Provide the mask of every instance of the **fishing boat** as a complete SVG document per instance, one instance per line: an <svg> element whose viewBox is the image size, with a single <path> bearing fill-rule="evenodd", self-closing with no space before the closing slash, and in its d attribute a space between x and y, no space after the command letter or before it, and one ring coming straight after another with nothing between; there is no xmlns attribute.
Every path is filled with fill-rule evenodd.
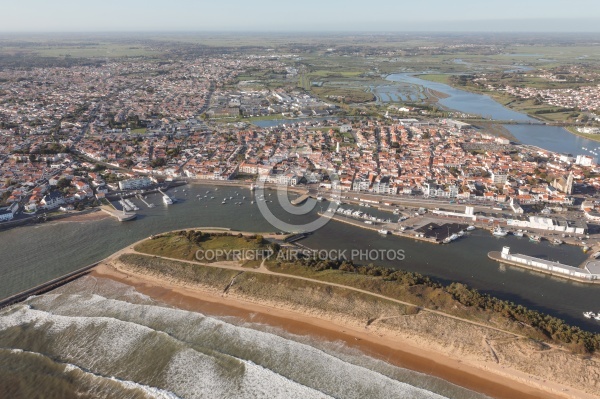
<svg viewBox="0 0 600 399"><path fill-rule="evenodd" d="M495 236L500 237L504 237L508 234L507 231L506 231L499 226L495 228L494 229L492 234Z"/></svg>
<svg viewBox="0 0 600 399"><path fill-rule="evenodd" d="M472 231L476 229L477 228L473 225L469 225L471 226L468 226L466 230L468 231Z"/></svg>
<svg viewBox="0 0 600 399"><path fill-rule="evenodd" d="M564 242L561 240L557 238L556 238L552 240L552 244L557 245L562 245Z"/></svg>
<svg viewBox="0 0 600 399"><path fill-rule="evenodd" d="M583 312L583 316L586 318L590 319L591 318L595 318L596 316L596 314L592 312Z"/></svg>
<svg viewBox="0 0 600 399"><path fill-rule="evenodd" d="M513 235L517 237L523 237L524 235L523 230L518 230L514 232L513 231Z"/></svg>
<svg viewBox="0 0 600 399"><path fill-rule="evenodd" d="M379 231L378 229L378 233L382 235L388 235L389 233L389 231L384 229L380 229Z"/></svg>
<svg viewBox="0 0 600 399"><path fill-rule="evenodd" d="M537 242L537 243L541 242L541 237L537 235L531 235L530 237L529 235L529 240L533 242Z"/></svg>

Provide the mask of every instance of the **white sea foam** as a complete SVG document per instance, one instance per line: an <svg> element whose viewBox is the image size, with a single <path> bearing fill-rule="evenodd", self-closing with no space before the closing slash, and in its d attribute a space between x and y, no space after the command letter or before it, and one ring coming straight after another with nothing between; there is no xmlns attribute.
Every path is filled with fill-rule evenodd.
<svg viewBox="0 0 600 399"><path fill-rule="evenodd" d="M160 306L120 286L114 287L88 279L78 286L31 298L26 303L14 306L0 313L0 331L13 326L30 326L40 335L39 339L48 341L50 355L81 370L97 375L118 376L119 381L147 387L156 386L158 390L182 397L241 397L324 398L329 397L362 398L369 397L438 399L444 397L429 390L429 384L419 384L421 389L403 382L406 374L396 373L382 367L371 367L374 363L355 361L347 354L341 354L339 344L330 344L326 351L307 341L298 342L289 335L257 330L250 325L237 325L197 313ZM148 359L144 354L157 354L165 368L149 370L148 375L140 380L138 370L146 372ZM435 392L447 394L443 387L434 383L430 385ZM463 398L449 389L450 397Z"/></svg>
<svg viewBox="0 0 600 399"><path fill-rule="evenodd" d="M56 363L54 360L50 359L59 366L63 366L65 374L71 373L75 373L88 378L92 381L92 385L98 385L102 382L108 380L113 381L126 390L137 390L142 392L150 398L159 399L180 399L178 396L171 392L154 387L137 383L132 381L124 380L110 376L109 377L96 374L86 371L75 365L70 363ZM20 349L11 349L12 353L23 354L49 359L48 357L41 353L29 351L24 351Z"/></svg>
<svg viewBox="0 0 600 399"><path fill-rule="evenodd" d="M347 398L384 397L441 398L436 393L420 389L377 372L348 362L314 347L287 339L273 334L231 324L196 313L151 305L133 304L96 295L49 295L31 301L32 306L46 308L52 312L70 315L84 314L98 325L98 320L106 320L110 334L101 334L104 338L111 337L127 324L127 331L134 330L145 332L136 337L135 334L111 343L101 340L102 344L122 352L124 347L135 347L136 341L149 332L161 332L192 348L175 353L169 365L169 384L178 389L174 392L195 396L203 392L220 392L222 397L232 390L237 393L246 392L254 398L263 389L268 389L271 393L279 387L289 396L288 388L317 392L317 398L328 395ZM234 359L244 362L246 366L243 377L237 376L237 383L233 385L228 369L238 367ZM204 353L197 352L198 346ZM260 379L254 376L260 374Z"/></svg>

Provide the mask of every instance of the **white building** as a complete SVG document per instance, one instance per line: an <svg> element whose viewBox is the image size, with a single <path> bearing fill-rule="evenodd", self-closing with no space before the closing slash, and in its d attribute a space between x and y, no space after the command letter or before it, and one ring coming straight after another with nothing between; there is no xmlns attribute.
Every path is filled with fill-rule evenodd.
<svg viewBox="0 0 600 399"><path fill-rule="evenodd" d="M507 219L507 225L516 228L527 228L573 234L586 234L586 228L581 226L575 226L564 223L560 224L555 222L554 219L535 216L530 216L528 221L512 219Z"/></svg>
<svg viewBox="0 0 600 399"><path fill-rule="evenodd" d="M46 209L49 209L57 207L64 204L65 202L64 197L59 192L55 191L53 192L45 195L40 202Z"/></svg>
<svg viewBox="0 0 600 399"><path fill-rule="evenodd" d="M268 177L267 182L271 183L275 183L279 185L292 186L294 186L298 184L298 177L293 173L289 172L289 173L274 175Z"/></svg>
<svg viewBox="0 0 600 399"><path fill-rule="evenodd" d="M348 124L345 124L340 126L340 133L344 133L351 132L352 130L352 126Z"/></svg>
<svg viewBox="0 0 600 399"><path fill-rule="evenodd" d="M507 182L508 176L507 174L503 173L495 172L491 172L491 177L490 175L493 184L503 184Z"/></svg>
<svg viewBox="0 0 600 399"><path fill-rule="evenodd" d="M575 162L577 165L586 166L592 166L596 164L597 163L597 159L587 155L578 155Z"/></svg>
<svg viewBox="0 0 600 399"><path fill-rule="evenodd" d="M476 217L474 213L474 208L470 206L467 206L464 213L454 212L450 211L434 210L431 213L443 216L458 217L468 219L474 222L476 221Z"/></svg>
<svg viewBox="0 0 600 399"><path fill-rule="evenodd" d="M510 254L510 247L503 247L501 254L501 258L509 262L519 264L533 268L555 273L587 280L595 280L600 278L600 275L596 274L592 274L588 268L582 269L568 265L564 265L560 263L537 258L525 255L517 254Z"/></svg>
<svg viewBox="0 0 600 399"><path fill-rule="evenodd" d="M368 190L371 184L369 180L363 179L355 179L353 183L352 184L352 190L355 191L364 191Z"/></svg>
<svg viewBox="0 0 600 399"><path fill-rule="evenodd" d="M577 130L582 133L587 134L600 134L600 128L590 127L578 127Z"/></svg>
<svg viewBox="0 0 600 399"><path fill-rule="evenodd" d="M140 177L136 178L125 180L119 182L119 189L124 190L132 190L141 189L152 185L152 180L148 177Z"/></svg>

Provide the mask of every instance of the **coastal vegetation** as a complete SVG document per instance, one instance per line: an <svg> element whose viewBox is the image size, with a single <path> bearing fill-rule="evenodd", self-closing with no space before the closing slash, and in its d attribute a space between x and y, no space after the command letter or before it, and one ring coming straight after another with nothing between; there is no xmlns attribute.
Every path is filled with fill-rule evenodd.
<svg viewBox="0 0 600 399"><path fill-rule="evenodd" d="M595 334L570 325L559 319L508 301L502 300L483 293L457 282L445 285L421 274L371 265L358 265L343 259L323 260L305 256L290 258L278 244L270 244L262 236L231 233L204 233L200 231L190 230L160 235L135 246L136 251L154 255L193 261L197 250L269 249L275 252L264 264L270 272L344 286L353 288L412 304L414 311L425 308L529 337L535 340L548 342L566 347L577 353L592 353L600 349L600 334ZM126 255L139 267L147 267L155 272L186 281L205 281L211 269L201 265L164 263L160 258L148 263L149 258L136 255ZM230 284L228 278L236 273L230 269L223 283ZM256 280L265 278L264 274L254 273ZM312 284L306 280L298 280L298 284ZM240 263L245 264L243 258Z"/></svg>
<svg viewBox="0 0 600 399"><path fill-rule="evenodd" d="M223 293L234 291L238 295L252 300L275 305L309 309L316 313L342 314L368 322L372 318L382 315L391 316L400 316L417 313L414 308L345 288L335 287L289 277L259 273L248 271L240 272L236 270L183 262L137 254L122 254L118 260L129 270L168 279L170 281L179 281L192 286L197 285L214 292Z"/></svg>
<svg viewBox="0 0 600 399"><path fill-rule="evenodd" d="M588 353L600 350L600 335L585 331L575 326L571 326L562 320L525 307L484 294L461 283L455 282L448 285L443 285L427 277L417 273L371 265L355 265L351 262L343 260L331 260L325 261L308 258L301 258L294 262L270 262L269 269L276 272L302 276L354 287L437 310L466 319L485 322L496 327L506 328L516 333L523 334L539 340L547 340L564 345L576 352Z"/></svg>
<svg viewBox="0 0 600 399"><path fill-rule="evenodd" d="M260 235L244 235L240 233L231 233L227 232L219 233L208 233L197 230L184 230L176 232L153 236L152 238L136 245L135 251L172 258L187 260L198 260L198 251L231 250L253 250L268 249L268 242ZM223 254L212 258L202 260L208 262L215 262L225 260L227 257Z"/></svg>

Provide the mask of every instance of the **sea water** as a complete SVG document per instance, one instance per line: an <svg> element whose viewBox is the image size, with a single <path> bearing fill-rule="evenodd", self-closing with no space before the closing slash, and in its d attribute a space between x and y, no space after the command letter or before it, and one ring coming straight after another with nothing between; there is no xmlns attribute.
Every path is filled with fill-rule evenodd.
<svg viewBox="0 0 600 399"><path fill-rule="evenodd" d="M227 317L221 318L169 307L139 293L129 286L110 280L87 276L48 293L4 309L0 313L0 397L35 397L43 392L43 398L91 397L96 398L407 398L481 398L486 397L437 378L397 367L370 357L340 342L328 342L308 336L297 336L276 328Z"/></svg>

